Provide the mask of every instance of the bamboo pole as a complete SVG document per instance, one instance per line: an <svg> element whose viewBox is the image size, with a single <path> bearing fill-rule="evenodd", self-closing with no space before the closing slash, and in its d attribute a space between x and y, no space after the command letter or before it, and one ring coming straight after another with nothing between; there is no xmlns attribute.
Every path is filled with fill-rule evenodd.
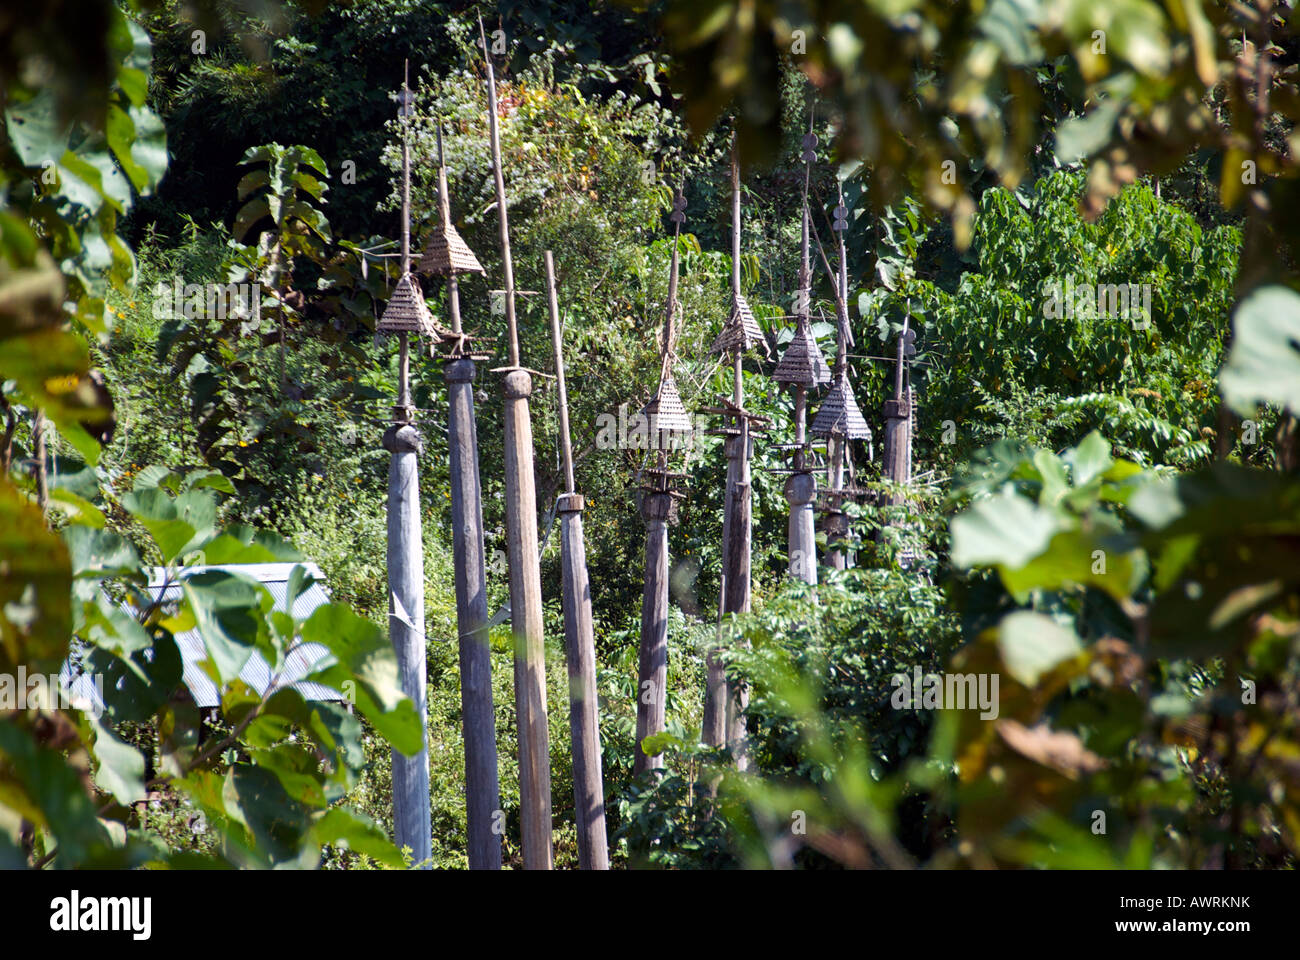
<svg viewBox="0 0 1300 960"><path fill-rule="evenodd" d="M449 398L448 441L450 463L454 562L466 775L468 858L470 870L501 868L501 838L494 828L494 817L500 806L498 761L495 737L495 721L487 624L488 616L482 500L473 384L477 367L470 356L451 356L444 369ZM440 125L437 134L439 169L438 176L440 217L444 228L452 224ZM447 277L448 305L452 334L463 333L456 273L452 270Z"/></svg>
<svg viewBox="0 0 1300 960"><path fill-rule="evenodd" d="M576 492L563 358L562 339L552 252L545 252L547 289L557 376L560 437L567 491L559 497L558 511L561 522L562 567L562 594L570 700L570 729L572 745L575 802L580 868L591 870L609 870L601 761L595 652L589 576L586 562L582 515L585 499Z"/></svg>
<svg viewBox="0 0 1300 960"><path fill-rule="evenodd" d="M532 390L531 375L521 367L515 307L515 285L509 236L508 213L500 148L495 77L481 17L479 23L487 75L489 99L489 125L504 275L509 361L502 384L505 403L504 428L506 484L506 513L512 630L515 638L514 673L519 747L522 842L525 869L551 869L553 864L545 663L533 451L529 402Z"/></svg>
<svg viewBox="0 0 1300 960"><path fill-rule="evenodd" d="M396 842L399 848L409 848L413 862L428 868L432 853L427 740L426 661L424 631L424 588L420 505L418 483L418 461L423 442L414 423L415 413L410 400L408 334L400 333L399 392L392 423L382 439L390 455L387 514L387 566L389 573L390 638L396 653L403 693L413 701L420 720L422 740L421 750L409 757L394 749L392 756L392 772ZM403 130L402 219L401 274L409 273L410 259L409 236L409 146L405 108L410 89L404 79L402 124Z"/></svg>
<svg viewBox="0 0 1300 960"><path fill-rule="evenodd" d="M721 622L724 614L729 612L728 589L732 565L732 550L737 474L736 451L729 436L724 442L724 450L728 463L723 519L723 558L720 587L718 645L708 651L706 658L706 677L701 736L704 743L716 747L724 746L728 738L728 688L723 664L718 654L722 640ZM732 179L732 282L733 304L741 289L740 262L740 203L735 136L733 132L730 172ZM737 408L743 407L742 352L735 349L732 353L733 371L733 402Z"/></svg>

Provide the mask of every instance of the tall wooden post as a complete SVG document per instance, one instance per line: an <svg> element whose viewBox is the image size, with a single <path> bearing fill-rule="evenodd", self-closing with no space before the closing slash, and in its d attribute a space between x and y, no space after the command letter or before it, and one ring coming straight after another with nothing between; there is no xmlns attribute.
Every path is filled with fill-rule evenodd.
<svg viewBox="0 0 1300 960"><path fill-rule="evenodd" d="M710 432L724 436L724 449L728 462L723 528L722 613L738 614L749 612L751 601L751 479L752 433L767 421L750 413L744 407L743 356L756 346L767 352L766 341L743 294L741 279L741 189L736 140L733 135L731 166L732 190L732 310L728 321L713 346L714 351L731 356L733 377L732 396L710 412L722 415L722 428ZM748 767L743 716L748 700L748 689L742 684L728 684L715 650L709 654L702 737L706 743L717 746L727 743L740 770Z"/></svg>
<svg viewBox="0 0 1300 960"><path fill-rule="evenodd" d="M560 439L567 491L560 496L557 510L561 523L562 567L562 593L570 703L570 727L580 868L606 871L609 867L605 817L594 641L589 575L586 562L582 515L586 501L576 490L564 371L561 330L552 252L545 252L547 288L557 375Z"/></svg>
<svg viewBox="0 0 1300 960"><path fill-rule="evenodd" d="M669 566L668 543L668 524L673 515L675 505L670 493L661 491L643 493L640 513L646 528L645 573L638 666L638 691L634 774L663 766L662 754L647 755L641 747L645 739L663 731L666 723L667 632Z"/></svg>
<svg viewBox="0 0 1300 960"><path fill-rule="evenodd" d="M400 329L399 392L392 423L384 435L384 446L391 454L388 481L387 527L387 566L389 578L390 637L396 653L403 692L416 706L424 742L417 753L408 757L395 750L391 758L396 844L409 849L414 862L427 866L432 854L427 737L426 664L421 517L418 484L418 459L422 449L422 438L414 425L415 413L411 400L409 376L409 329ZM409 296L414 279L410 277L409 198L409 144L407 130L411 94L404 80L401 104L403 140L401 274L406 287L394 292L393 302L404 303L397 293ZM423 308L423 297L417 297L416 312ZM391 300L388 310L400 311Z"/></svg>
<svg viewBox="0 0 1300 960"><path fill-rule="evenodd" d="M845 491L844 474L849 441L859 439L871 440L872 434L856 402L848 376L847 347L854 345L847 310L848 286L844 233L847 229L847 212L841 187L832 228L838 237L839 265L836 278L837 352L832 378L833 384L812 425L811 431L814 435L827 438L830 449L828 472L829 487L825 500L824 523L829 545L828 566L842 570L847 566L847 551L844 544L848 534L848 520L844 509Z"/></svg>
<svg viewBox="0 0 1300 960"><path fill-rule="evenodd" d="M883 458L883 471L886 478L898 484L907 484L911 477L911 432L912 406L910 385L905 386L905 366L907 358L914 349L912 342L915 335L908 327L910 317L905 319L904 328L897 340L895 378L893 399L885 401L883 408L885 427ZM893 506L902 503L904 498L901 493L892 493L887 500Z"/></svg>
<svg viewBox="0 0 1300 960"><path fill-rule="evenodd" d="M676 193L670 218L675 225L663 334L660 379L656 394L641 411L648 419L656 455L656 465L644 471L648 481L642 492L640 512L646 528L645 571L638 669L635 774L662 767L662 754L647 755L641 747L645 739L665 730L667 666L667 623L669 595L668 525L675 520L675 504L680 495L671 489L672 474L668 468L668 451L672 434L691 429L672 375L674 351L674 319L678 282L680 230L684 219L685 201L679 188Z"/></svg>
<svg viewBox="0 0 1300 960"><path fill-rule="evenodd" d="M490 53L481 18L479 23L487 73L489 100L489 122L505 286L505 304L508 332L508 366L503 370L506 512L512 629L515 637L514 668L519 749L522 840L525 869L551 869L553 864L545 662L533 450L529 404L533 379L521 365L515 307L515 288L498 125L496 86Z"/></svg>
<svg viewBox="0 0 1300 960"><path fill-rule="evenodd" d="M460 310L458 272L485 272L452 225L441 127L437 135L438 150L439 224L426 248L420 271L445 276L451 328L444 371L449 390L448 441L450 464L453 547L461 684L462 720L465 749L469 869L499 869L501 865L501 837L495 826L500 803L490 651L487 625L488 617L482 501L473 382L477 374L473 355L467 351Z"/></svg>
<svg viewBox="0 0 1300 960"><path fill-rule="evenodd" d="M818 578L816 556L813 504L816 494L816 481L807 456L807 389L830 381L830 372L811 332L810 320L811 270L809 247L809 215L807 205L807 186L817 138L810 132L804 138L806 170L802 225L800 287L795 310L796 327L794 336L773 373L773 380L792 386L794 393L794 443L789 446L792 451L792 461L784 492L789 505L788 538L788 563L790 576L815 586Z"/></svg>

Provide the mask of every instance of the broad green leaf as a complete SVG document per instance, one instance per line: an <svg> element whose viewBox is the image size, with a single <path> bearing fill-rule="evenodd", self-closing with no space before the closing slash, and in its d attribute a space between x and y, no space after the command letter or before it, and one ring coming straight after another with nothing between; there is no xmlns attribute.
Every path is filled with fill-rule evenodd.
<svg viewBox="0 0 1300 960"><path fill-rule="evenodd" d="M4 479L0 477L0 673L14 674L19 665L25 665L29 672L46 673L57 670L67 653L71 634L70 600L72 577L70 557L63 539L48 529L40 512Z"/></svg>
<svg viewBox="0 0 1300 960"><path fill-rule="evenodd" d="M1082 487L1089 483L1092 479L1105 473L1111 468L1114 462L1111 456L1111 445L1098 431L1093 431L1074 448L1066 453L1063 458L1072 468L1072 480L1075 487Z"/></svg>
<svg viewBox="0 0 1300 960"><path fill-rule="evenodd" d="M225 779L222 792L224 807L232 819L246 828L255 844L256 851L271 864L305 867L314 867L319 852L308 849L303 842L303 835L308 826L306 811L289 797L275 773L255 765L240 763L232 767Z"/></svg>
<svg viewBox="0 0 1300 960"><path fill-rule="evenodd" d="M198 629L222 686L236 680L255 648L270 641L265 616L272 603L270 595L261 585L251 580L223 571L210 571L184 578L182 588L193 611Z"/></svg>
<svg viewBox="0 0 1300 960"><path fill-rule="evenodd" d="M1027 563L1015 568L1000 566L999 571L1006 588L1020 602L1026 602L1032 589L1056 590L1069 586L1093 586L1120 600L1127 598L1139 587L1147 569L1145 558L1141 553L1098 534L1075 530L1066 530L1055 533L1046 549Z"/></svg>
<svg viewBox="0 0 1300 960"><path fill-rule="evenodd" d="M95 738L93 752L99 765L95 777L97 785L111 794L120 804L127 806L136 801L144 799L146 795L144 780L145 765L143 756L137 749L121 740L111 728L101 719L94 719Z"/></svg>
<svg viewBox="0 0 1300 960"><path fill-rule="evenodd" d="M246 526L237 526L229 528L204 546L203 550L208 564L214 565L242 563L259 563L297 561L302 559L301 554L280 536L268 531L258 531Z"/></svg>
<svg viewBox="0 0 1300 960"><path fill-rule="evenodd" d="M1225 400L1234 411L1245 417L1254 416L1258 403L1269 403L1300 412L1300 293L1280 285L1266 285L1255 290L1240 303L1233 316L1234 334L1230 353L1219 379Z"/></svg>
<svg viewBox="0 0 1300 960"><path fill-rule="evenodd" d="M1034 687L1041 676L1049 672L1061 663L1074 657L1083 649L1077 636L1049 617L1028 611L1018 611L1003 618L998 628L997 643L1003 664L1012 677L1026 687Z"/></svg>
<svg viewBox="0 0 1300 960"><path fill-rule="evenodd" d="M77 865L95 853L111 847L111 837L96 816L95 809L79 774L68 762L62 751L39 746L26 731L8 717L0 717L0 755L5 759L0 768L0 792L6 804L38 827L49 830L60 855L51 863L53 867Z"/></svg>
<svg viewBox="0 0 1300 960"><path fill-rule="evenodd" d="M400 852L383 833L376 824L363 814L342 808L335 808L326 812L313 824L311 832L315 842L321 845L332 845L366 855L391 868L402 868L406 864Z"/></svg>
<svg viewBox="0 0 1300 960"><path fill-rule="evenodd" d="M1059 520L1049 511L1040 509L1036 504L1007 487L998 495L980 500L952 520L952 562L959 568L983 566L1002 566L1014 569L1022 566L1044 551L1059 526Z"/></svg>
<svg viewBox="0 0 1300 960"><path fill-rule="evenodd" d="M102 511L93 504L69 490L54 487L49 490L50 506L63 512L71 522L99 529L105 526L106 520Z"/></svg>
<svg viewBox="0 0 1300 960"><path fill-rule="evenodd" d="M357 707L384 737L400 752L411 756L423 745L423 732L412 702L403 695L395 652L385 635L371 622L359 616L343 605L331 603L319 607L302 626L302 640L309 643L320 643L330 651L331 656L324 658L316 670L306 678L342 691L349 682L355 687Z"/></svg>
<svg viewBox="0 0 1300 960"><path fill-rule="evenodd" d="M145 722L169 700L182 681L183 667L179 651L171 635L163 635L148 648L120 657L102 648L93 648L85 659L85 670L90 676L101 675L106 715L114 721Z"/></svg>

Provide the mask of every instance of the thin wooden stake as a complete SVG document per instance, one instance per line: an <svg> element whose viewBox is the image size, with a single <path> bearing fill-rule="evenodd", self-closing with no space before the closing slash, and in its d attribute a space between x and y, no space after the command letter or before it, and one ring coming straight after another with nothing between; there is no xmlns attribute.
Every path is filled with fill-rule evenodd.
<svg viewBox="0 0 1300 960"><path fill-rule="evenodd" d="M575 800L580 867L584 869L609 870L601 761L595 652L589 576L586 562L582 515L585 499L576 492L563 358L562 340L552 252L545 251L546 278L557 378L561 446L567 491L560 497L557 509L561 520L562 565L562 593L570 699L570 729L572 744Z"/></svg>
<svg viewBox="0 0 1300 960"><path fill-rule="evenodd" d="M488 80L490 134L504 273L509 365L502 382L505 405L504 428L506 484L506 510L512 630L515 638L514 669L519 748L522 843L525 869L552 869L553 861L545 664L533 446L529 405L533 378L521 367L515 308L515 285L509 237L508 214L499 138L495 77L481 17L479 23Z"/></svg>

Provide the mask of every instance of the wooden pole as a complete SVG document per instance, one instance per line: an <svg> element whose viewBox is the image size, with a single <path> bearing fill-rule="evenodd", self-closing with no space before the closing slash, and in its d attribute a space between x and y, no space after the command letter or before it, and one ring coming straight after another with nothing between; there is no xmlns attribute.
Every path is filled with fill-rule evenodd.
<svg viewBox="0 0 1300 960"><path fill-rule="evenodd" d="M501 838L493 823L500 807L498 764L488 628L488 617L482 501L473 385L477 367L470 357L453 356L444 368L449 397L448 438L450 462L454 560L466 774L468 861L471 870L499 869L501 865ZM439 208L443 226L450 226L450 208L440 127L439 131ZM462 334L457 278L454 271L447 276L448 307L452 333Z"/></svg>
<svg viewBox="0 0 1300 960"><path fill-rule="evenodd" d="M906 483L910 481L910 451L911 406L910 389L904 390L906 345L909 318L905 318L904 328L897 340L894 399L885 401L883 409L885 428L883 459L884 476L896 483ZM894 493L888 497L888 504L897 505L903 501L902 494Z"/></svg>
<svg viewBox="0 0 1300 960"><path fill-rule="evenodd" d="M730 436L724 442L724 450L728 463L723 519L723 558L720 587L718 647L709 650L706 656L706 679L701 736L704 743L716 747L724 745L728 737L728 691L724 668L718 652L721 642L721 619L729 610L727 585L730 581L737 472L735 449ZM741 292L740 248L740 201L735 136L733 132L730 172L732 180L732 278L733 310L736 296ZM733 402L737 408L743 407L742 350L732 350L733 374ZM728 418L724 417L724 428L729 427Z"/></svg>
<svg viewBox="0 0 1300 960"><path fill-rule="evenodd" d="M424 623L424 592L421 523L418 481L418 460L422 444L410 398L408 336L402 332L399 368L399 394L393 422L384 435L384 447L390 451L387 515L387 566L389 574L390 639L395 649L403 692L415 703L424 741L419 752L409 757L393 750L392 771L396 844L409 850L414 862L428 868L431 855L431 828L427 742L426 662ZM402 238L401 267L403 276L409 271L409 153L405 118L403 114ZM403 94L410 94L404 81Z"/></svg>
<svg viewBox="0 0 1300 960"><path fill-rule="evenodd" d="M816 492L816 481L806 464L805 452L807 417L807 387L803 384L794 384L795 406L794 417L796 449L794 459L794 472L787 480L784 491L789 505L788 538L788 567L790 575L814 586L818 583L813 505ZM809 245L809 212L807 206L807 173L802 221L799 323L806 323L811 293L811 271Z"/></svg>
<svg viewBox="0 0 1300 960"><path fill-rule="evenodd" d="M664 766L662 754L647 755L642 748L643 740L665 730L665 697L667 666L667 631L669 563L667 527L675 506L668 492L644 492L641 504L641 516L646 527L645 574L638 669L638 691L634 775Z"/></svg>
<svg viewBox="0 0 1300 960"><path fill-rule="evenodd" d="M32 424L33 452L36 470L37 496L38 505L43 515L48 511L49 497L47 458L46 421L43 409L37 408L33 413Z"/></svg>
<svg viewBox="0 0 1300 960"><path fill-rule="evenodd" d="M552 252L545 251L547 288L557 375L560 436L567 491L560 497L557 509L561 522L562 568L562 594L570 700L570 726L580 869L609 870L601 761L595 652L589 576L586 562L582 515L585 499L576 492L563 361L562 339Z"/></svg>
<svg viewBox="0 0 1300 960"><path fill-rule="evenodd" d="M489 100L489 125L504 272L509 364L503 377L506 490L506 513L512 630L515 638L514 671L519 747L522 842L525 869L551 869L553 864L545 662L533 450L529 401L533 386L530 374L521 367L515 308L515 286L509 238L508 213L500 149L495 78L481 17L479 23L487 73Z"/></svg>
<svg viewBox="0 0 1300 960"><path fill-rule="evenodd" d="M829 470L828 483L831 493L826 519L826 528L828 535L828 564L832 569L843 570L848 566L847 552L842 545L848 534L847 518L843 510L844 471L848 440L847 435L832 435L829 439ZM833 373L834 383L843 382L847 368L847 349L852 339L847 310L848 295L847 259L843 227L837 222L835 232L838 239L839 262L837 275L838 285L836 301L838 327L836 360ZM842 184L838 184L838 211L844 209Z"/></svg>
<svg viewBox="0 0 1300 960"><path fill-rule="evenodd" d="M667 662L667 627L669 576L668 525L675 515L675 501L668 488L667 465L667 445L661 433L651 428L657 448L658 482L656 487L643 492L640 507L641 516L646 527L645 572L638 667L638 689L634 775L663 766L662 754L647 755L642 748L643 740L665 730ZM671 370L674 332L673 323L679 276L679 242L684 203L680 188L676 193L672 218L675 225L664 326L660 378L661 386Z"/></svg>
<svg viewBox="0 0 1300 960"><path fill-rule="evenodd" d="M724 548L726 613L748 614L751 604L751 443L748 417L738 413L734 421L738 433L727 437L724 443L728 466L724 529ZM748 688L742 683L728 681L726 707L727 743L740 771L748 769L748 753L745 741L744 711L748 703ZM732 186L732 283L733 301L738 302L741 295L741 192L736 140L733 134L731 166ZM738 410L744 409L743 340L733 348L733 403Z"/></svg>

